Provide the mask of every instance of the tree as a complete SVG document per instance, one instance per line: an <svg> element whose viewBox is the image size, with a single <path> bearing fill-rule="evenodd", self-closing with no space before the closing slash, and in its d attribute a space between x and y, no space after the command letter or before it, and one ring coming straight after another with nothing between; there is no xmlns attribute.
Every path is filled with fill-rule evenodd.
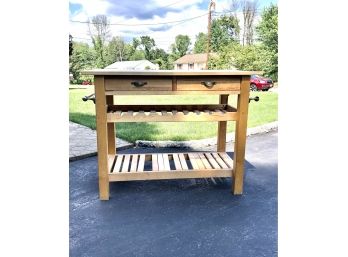
<svg viewBox="0 0 348 257"><path fill-rule="evenodd" d="M224 15L212 21L212 29L211 48L213 52L217 52L218 51L224 46L225 46L238 39L240 30L239 23L238 19L235 16L231 15Z"/></svg>
<svg viewBox="0 0 348 257"><path fill-rule="evenodd" d="M266 53L266 59L268 63L265 70L268 75L272 77L272 79L277 80L278 78L278 8L276 5L272 5L264 10L261 15L261 20L256 29L258 37L264 48Z"/></svg>
<svg viewBox="0 0 348 257"><path fill-rule="evenodd" d="M154 59L153 58L153 53L155 45L155 43L154 39L148 36L141 36L140 39L140 47L141 45L143 49L145 54L145 59L150 60Z"/></svg>
<svg viewBox="0 0 348 257"><path fill-rule="evenodd" d="M109 22L107 16L103 15L99 15L92 17L92 19L91 23L93 25L91 29L90 23L88 24L90 37L91 37L95 52L96 52L96 66L99 68L103 68L106 66L105 55L105 44L107 40L109 37Z"/></svg>
<svg viewBox="0 0 348 257"><path fill-rule="evenodd" d="M72 55L73 51L73 42L72 41L73 37L69 34L69 57Z"/></svg>
<svg viewBox="0 0 348 257"><path fill-rule="evenodd" d="M172 54L179 58L183 56L189 51L189 47L191 44L191 42L189 36L185 35L177 35L175 39L175 43L171 45Z"/></svg>
<svg viewBox="0 0 348 257"><path fill-rule="evenodd" d="M249 0L245 0L242 2L243 14L244 23L243 21L244 28L243 31L243 45L247 44L248 45L252 44L253 43L254 21L255 18L258 5L258 1L256 0L253 1Z"/></svg>
<svg viewBox="0 0 348 257"><path fill-rule="evenodd" d="M127 51L126 44L122 38L120 37L113 37L111 41L109 43L106 49L106 57L105 59L106 65L109 65L117 61L122 61L127 60Z"/></svg>
<svg viewBox="0 0 348 257"><path fill-rule="evenodd" d="M228 45L223 47L220 51L218 57L213 58L209 64L209 69L232 69L234 68L240 70L262 70L264 66L263 63L263 56L264 56L262 47L257 45L253 45L243 46L235 42L233 42Z"/></svg>
<svg viewBox="0 0 348 257"><path fill-rule="evenodd" d="M153 58L154 56L153 62L159 65L160 69L170 69L172 68L169 62L169 58L168 60L169 55L162 49L158 48L156 48L153 53L154 54Z"/></svg>
<svg viewBox="0 0 348 257"><path fill-rule="evenodd" d="M95 52L90 48L88 44L84 43L73 42L73 47L74 51L70 57L70 63L69 72L73 74L74 82L75 83L80 83L82 78L80 74L80 71L86 69L94 68L95 66Z"/></svg>
<svg viewBox="0 0 348 257"><path fill-rule="evenodd" d="M197 35L196 36L196 40L194 46L193 52L196 54L201 53L205 53L207 48L207 34L201 32Z"/></svg>

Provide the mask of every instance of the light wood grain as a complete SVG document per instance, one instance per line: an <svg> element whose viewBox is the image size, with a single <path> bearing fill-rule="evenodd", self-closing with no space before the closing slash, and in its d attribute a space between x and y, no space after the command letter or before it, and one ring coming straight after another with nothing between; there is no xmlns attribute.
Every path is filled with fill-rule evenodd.
<svg viewBox="0 0 348 257"><path fill-rule="evenodd" d="M152 154L152 170L154 171L158 171L159 169L158 160L157 156L159 155L156 154Z"/></svg>
<svg viewBox="0 0 348 257"><path fill-rule="evenodd" d="M216 161L223 169L227 169L229 168L223 160L217 153L212 153L212 154Z"/></svg>
<svg viewBox="0 0 348 257"><path fill-rule="evenodd" d="M95 82L95 92L96 102L95 106L96 110L96 119L97 137L98 159L98 166L99 188L99 196L101 200L109 200L109 181L108 172L110 167L108 167L108 133L106 113L106 101L104 83L104 76L95 76L94 80Z"/></svg>
<svg viewBox="0 0 348 257"><path fill-rule="evenodd" d="M109 181L121 181L142 180L150 180L173 179L179 179L200 178L223 177L231 177L231 169L222 169L218 170L214 169L209 170L205 169L206 170L201 170L179 171L167 171L145 172L141 172L133 173L135 172L117 173L109 173Z"/></svg>
<svg viewBox="0 0 348 257"><path fill-rule="evenodd" d="M188 170L188 168L185 157L183 153L179 153L178 156L179 154L180 163L183 170Z"/></svg>
<svg viewBox="0 0 348 257"><path fill-rule="evenodd" d="M125 155L118 155L114 158L116 158L116 162L114 167L113 172L120 172L121 167L124 156Z"/></svg>
<svg viewBox="0 0 348 257"><path fill-rule="evenodd" d="M253 74L257 75L261 75L264 73L261 71L242 71L220 70L205 70L189 71L167 70L158 70L130 71L126 71L107 69L95 69L91 70L85 70L81 72L81 74L88 75L92 75L125 76L178 76L176 77L185 76L216 76L214 75L230 76L253 75Z"/></svg>
<svg viewBox="0 0 348 257"><path fill-rule="evenodd" d="M213 91L239 91L240 89L240 82L239 78L233 78L235 77L230 78L222 79L218 77L199 77L201 78L187 77L189 78L184 78L182 79L178 78L177 81L177 91L206 91L204 92ZM206 81L215 82L215 86L214 84L212 88L209 88L201 83Z"/></svg>
<svg viewBox="0 0 348 257"><path fill-rule="evenodd" d="M196 91L188 90L186 91L136 91L136 96L137 95L213 95L228 94L233 95L238 94L240 93L239 89L238 91L219 91L215 90L205 91ZM135 93L134 91L125 91L109 90L111 91L106 91L106 95L134 95Z"/></svg>
<svg viewBox="0 0 348 257"><path fill-rule="evenodd" d="M107 125L108 143L108 154L114 155L116 154L116 150L115 129L115 124L113 123L108 123ZM107 105L113 105L114 103L114 97L112 96L106 96L106 101Z"/></svg>
<svg viewBox="0 0 348 257"><path fill-rule="evenodd" d="M132 154L132 159L131 163L130 172L136 172L137 170L138 158L138 154L134 154L133 156Z"/></svg>
<svg viewBox="0 0 348 257"><path fill-rule="evenodd" d="M135 91L132 93L136 93L138 91L171 91L172 89L172 81L169 79L149 79L145 78L123 79L107 79L106 77L105 82L105 90L110 91L108 90L125 91ZM139 87L132 85L132 82L136 82L134 81L142 82L146 82L147 84L143 86Z"/></svg>
<svg viewBox="0 0 348 257"><path fill-rule="evenodd" d="M163 154L163 158L164 168L165 171L170 171L170 166L168 154Z"/></svg>
<svg viewBox="0 0 348 257"><path fill-rule="evenodd" d="M128 172L130 163L130 155L125 155L122 167L121 172Z"/></svg>
<svg viewBox="0 0 348 257"><path fill-rule="evenodd" d="M239 118L236 123L235 138L234 152L233 173L233 177L232 190L234 194L242 194L243 192L244 165L247 127L248 110L249 102L250 80L250 76L243 76L241 84L241 93L238 97L237 107Z"/></svg>
<svg viewBox="0 0 348 257"><path fill-rule="evenodd" d="M217 146L217 151L224 152L222 151L226 151L226 139L227 125L227 121L219 121L218 123L218 127ZM219 98L219 104L227 104L228 102L228 95L220 95Z"/></svg>
<svg viewBox="0 0 348 257"><path fill-rule="evenodd" d="M182 170L182 167L180 162L179 155L177 154L173 154L173 157L176 170Z"/></svg>
<svg viewBox="0 0 348 257"><path fill-rule="evenodd" d="M139 161L138 165L137 172L143 172L144 170L145 158L145 154L141 154L139 157Z"/></svg>

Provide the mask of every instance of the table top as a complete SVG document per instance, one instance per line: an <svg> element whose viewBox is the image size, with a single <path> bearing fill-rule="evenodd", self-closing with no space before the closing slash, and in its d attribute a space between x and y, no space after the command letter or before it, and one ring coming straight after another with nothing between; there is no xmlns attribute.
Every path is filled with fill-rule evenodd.
<svg viewBox="0 0 348 257"><path fill-rule="evenodd" d="M184 70L186 71L176 70L144 70L140 71L128 70L123 70L101 69L94 69L92 70L86 70L82 71L82 74L87 75L102 75L133 76L213 76L229 76L252 75L261 75L264 73L261 71L253 71L219 70L202 70L190 71Z"/></svg>

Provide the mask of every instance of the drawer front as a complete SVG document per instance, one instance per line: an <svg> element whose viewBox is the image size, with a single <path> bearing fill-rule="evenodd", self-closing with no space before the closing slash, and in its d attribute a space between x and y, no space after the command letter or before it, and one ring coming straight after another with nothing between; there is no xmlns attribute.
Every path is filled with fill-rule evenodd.
<svg viewBox="0 0 348 257"><path fill-rule="evenodd" d="M207 77L203 78L185 78L179 79L178 77L177 84L177 90L180 91L236 91L240 90L240 85L241 79L239 78L228 78L210 77Z"/></svg>
<svg viewBox="0 0 348 257"><path fill-rule="evenodd" d="M171 91L172 89L172 80L166 79L156 79L150 78L152 79L140 78L137 78L133 79L105 79L105 90L108 91Z"/></svg>

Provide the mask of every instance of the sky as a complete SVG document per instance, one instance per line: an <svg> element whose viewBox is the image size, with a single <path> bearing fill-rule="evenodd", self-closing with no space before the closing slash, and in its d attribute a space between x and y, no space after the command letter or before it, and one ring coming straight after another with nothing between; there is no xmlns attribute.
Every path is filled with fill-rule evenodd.
<svg viewBox="0 0 348 257"><path fill-rule="evenodd" d="M86 22L89 18L99 14L106 15L110 23L116 25L110 25L110 36L121 36L125 41L130 42L132 38L147 35L155 39L156 46L168 51L170 46L174 41L176 35L181 34L189 35L192 43L191 48L195 40L195 36L200 32L207 33L208 10L209 0L130 0L69 0L69 33L73 36L75 41L85 42L90 43L87 23L71 22L74 21ZM216 5L215 10L216 14L229 10L230 0L215 0ZM277 3L277 0L259 0L259 11L273 3ZM157 24L159 23L168 23L166 24Z"/></svg>

